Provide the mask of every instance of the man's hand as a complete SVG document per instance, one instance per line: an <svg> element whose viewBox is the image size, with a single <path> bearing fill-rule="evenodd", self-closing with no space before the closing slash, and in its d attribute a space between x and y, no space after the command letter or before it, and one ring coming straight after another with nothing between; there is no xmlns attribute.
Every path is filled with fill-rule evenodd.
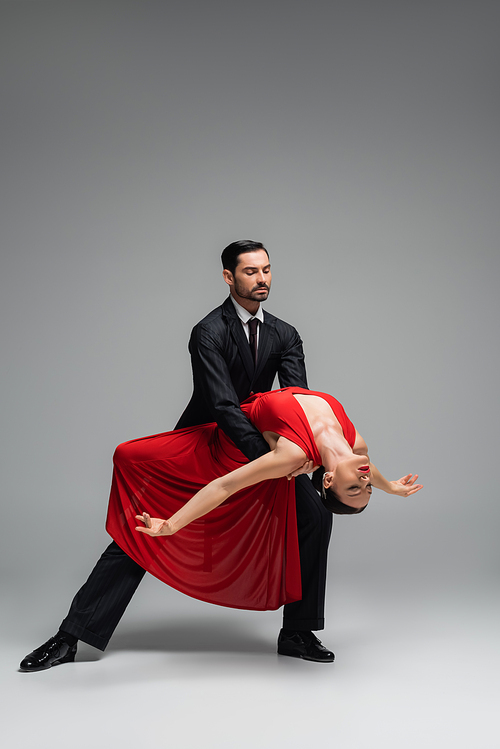
<svg viewBox="0 0 500 749"><path fill-rule="evenodd" d="M390 493L404 497L410 496L423 488L423 485L414 483L418 477L418 473L413 477L411 473L397 480L389 482L391 488Z"/></svg>
<svg viewBox="0 0 500 749"><path fill-rule="evenodd" d="M145 533L150 536L166 536L173 535L174 532L171 528L168 520L156 518L151 518L148 513L145 512L141 515L135 515L136 520L143 522L146 527L140 526L136 527L135 530L142 533Z"/></svg>
<svg viewBox="0 0 500 749"><path fill-rule="evenodd" d="M318 468L318 466L315 466L313 460L308 460L300 467L287 475L287 479L290 480L293 478L302 474L307 474L312 472Z"/></svg>

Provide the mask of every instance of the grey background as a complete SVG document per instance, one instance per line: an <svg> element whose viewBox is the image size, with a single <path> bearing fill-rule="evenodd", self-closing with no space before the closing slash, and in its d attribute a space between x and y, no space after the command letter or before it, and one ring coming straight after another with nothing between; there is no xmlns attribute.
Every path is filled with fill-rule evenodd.
<svg viewBox="0 0 500 749"><path fill-rule="evenodd" d="M311 1L72 2L1 2L0 51L2 86L1 182L2 468L2 586L9 613L3 619L3 686L21 723L26 709L43 714L46 699L69 700L62 713L84 741L99 728L127 747L144 729L118 709L125 703L157 706L178 746L192 746L198 729L208 746L268 746L299 746L304 737L338 739L340 747L409 744L441 746L443 741L497 747L490 708L498 698L498 459L499 83L498 43L500 8L497 2ZM107 541L104 524L113 448L124 440L172 428L192 392L187 343L191 327L226 296L219 260L221 248L238 237L262 240L270 251L275 279L267 309L297 326L304 340L310 386L337 396L368 443L372 459L389 478L417 471L426 488L408 502L378 493L362 517L337 519L331 550L326 644L338 651L338 663L326 673L311 664L277 661L273 655L279 615L232 612L191 601L151 579L144 582L104 659L83 647L79 664L28 677L14 672L22 655L51 635ZM318 715L313 726L297 721L298 696ZM34 745L8 725L9 746ZM39 746L59 747L57 733L39 740ZM152 735L161 740L163 724L155 724Z"/></svg>

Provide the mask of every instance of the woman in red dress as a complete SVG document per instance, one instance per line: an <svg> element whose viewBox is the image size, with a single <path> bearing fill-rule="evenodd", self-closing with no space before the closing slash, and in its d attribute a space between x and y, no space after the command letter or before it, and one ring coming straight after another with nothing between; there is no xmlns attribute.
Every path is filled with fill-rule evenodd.
<svg viewBox="0 0 500 749"><path fill-rule="evenodd" d="M410 496L423 487L415 482L418 476L409 474L396 481L387 481L370 461L366 444L346 415L342 405L330 395L293 387L252 396L242 404L242 410L261 432L271 448L270 452L250 463L216 424L208 424L127 442L117 448L114 458L114 471L106 529L122 549L149 572L173 587L193 597L220 605L257 610L272 609L301 598L300 568L294 498L294 473L309 459L317 468L314 478L326 507L337 514L360 513L367 505L374 487L399 496Z"/></svg>

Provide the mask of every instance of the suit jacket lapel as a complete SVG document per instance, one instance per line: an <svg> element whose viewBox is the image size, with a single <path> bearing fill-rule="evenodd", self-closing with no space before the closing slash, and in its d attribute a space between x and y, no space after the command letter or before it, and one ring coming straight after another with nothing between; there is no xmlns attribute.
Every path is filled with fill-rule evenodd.
<svg viewBox="0 0 500 749"><path fill-rule="evenodd" d="M228 324L234 341L238 349L249 380L251 381L254 379L255 369L250 347L240 320L237 315L230 297L223 304L226 319ZM259 343L259 355L260 353L260 341Z"/></svg>

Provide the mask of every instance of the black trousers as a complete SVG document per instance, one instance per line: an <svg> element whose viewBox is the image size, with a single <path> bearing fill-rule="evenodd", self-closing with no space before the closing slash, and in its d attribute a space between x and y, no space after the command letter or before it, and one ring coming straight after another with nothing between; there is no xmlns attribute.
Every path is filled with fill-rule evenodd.
<svg viewBox="0 0 500 749"><path fill-rule="evenodd" d="M113 541L103 553L88 579L74 597L67 616L60 625L60 629L101 650L105 649L126 608L145 573L144 569L133 560ZM288 629L305 630L318 630L324 628L324 611L328 546L332 527L332 515L324 508L318 495L307 476L303 475L296 478L296 502L302 586L302 599L284 606L283 627Z"/></svg>

